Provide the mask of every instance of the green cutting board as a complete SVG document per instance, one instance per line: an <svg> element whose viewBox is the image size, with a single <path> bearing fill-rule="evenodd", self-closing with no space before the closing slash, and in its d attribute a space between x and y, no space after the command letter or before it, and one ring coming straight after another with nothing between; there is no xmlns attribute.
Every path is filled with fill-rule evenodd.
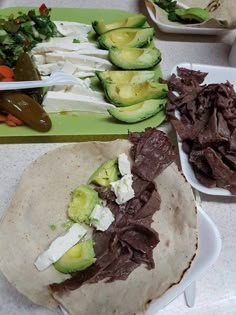
<svg viewBox="0 0 236 315"><path fill-rule="evenodd" d="M127 137L128 131L142 131L147 127L155 127L158 123L158 115L141 122L132 124L127 124L115 121L109 114L102 114L87 112L64 112L62 113L53 113L49 115L52 121L52 127L50 131L43 133L35 131L26 126L10 127L4 124L0 124L0 143L19 143L42 142L70 142L79 141L100 140L104 141L119 138L123 138ZM94 20L103 19L106 23L110 23L116 20L118 20L135 14L128 12L119 10L93 9L63 8L52 8L51 16L54 21L74 21L82 23L89 24ZM14 8L0 9L0 15L8 16L12 13L16 15L19 11L26 12L33 8L25 7L14 7ZM159 66L156 71L160 71Z"/></svg>

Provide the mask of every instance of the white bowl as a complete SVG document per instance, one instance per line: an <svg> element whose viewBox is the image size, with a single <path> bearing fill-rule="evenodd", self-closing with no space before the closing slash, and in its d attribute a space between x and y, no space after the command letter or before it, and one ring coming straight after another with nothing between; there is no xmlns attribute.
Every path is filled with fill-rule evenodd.
<svg viewBox="0 0 236 315"><path fill-rule="evenodd" d="M230 31L230 29L222 28L199 27L180 25L175 25L173 22L173 25L164 23L158 19L150 8L147 4L146 0L145 2L146 8L152 20L158 27L162 32L170 33L189 34L211 35L221 35L226 33Z"/></svg>
<svg viewBox="0 0 236 315"><path fill-rule="evenodd" d="M227 67L215 66L200 64L182 63L175 66L174 67L171 72L177 74L177 67L181 67L186 68L192 70L199 70L203 72L207 72L208 74L204 81L204 83L208 84L213 83L223 83L227 81L227 80L234 85L234 89L236 86L236 68ZM191 185L193 187L199 191L211 195L232 196L231 192L225 189L221 188L209 188L201 184L195 176L193 169L191 165L188 160L188 155L183 151L181 139L177 135L179 153L182 170L187 180Z"/></svg>
<svg viewBox="0 0 236 315"><path fill-rule="evenodd" d="M189 270L185 274L179 284L175 285L168 290L161 297L156 300L152 302L145 314L146 315L156 315L156 313L162 309L182 293L183 293L188 286L199 278L217 259L220 253L222 244L220 235L218 229L212 221L203 210L201 207L198 207L198 236L199 238L197 254ZM62 306L61 308L63 315L69 315Z"/></svg>

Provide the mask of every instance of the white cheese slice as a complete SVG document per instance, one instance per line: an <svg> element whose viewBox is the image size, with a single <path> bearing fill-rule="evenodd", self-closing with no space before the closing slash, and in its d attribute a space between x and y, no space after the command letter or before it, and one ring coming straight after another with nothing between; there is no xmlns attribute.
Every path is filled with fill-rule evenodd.
<svg viewBox="0 0 236 315"><path fill-rule="evenodd" d="M33 59L36 65L41 65L45 63L45 56L40 54L35 54L34 56L33 54Z"/></svg>
<svg viewBox="0 0 236 315"><path fill-rule="evenodd" d="M110 53L106 50L104 50L96 48L90 48L86 49L82 49L77 52L81 55L88 55L104 59L108 59L108 54Z"/></svg>
<svg viewBox="0 0 236 315"><path fill-rule="evenodd" d="M69 74L73 75L77 69L76 65L68 61L65 61L61 70Z"/></svg>
<svg viewBox="0 0 236 315"><path fill-rule="evenodd" d="M55 63L45 64L41 64L37 65L38 70L42 76L46 76L50 75L53 71L60 70L63 68L64 62L60 63Z"/></svg>
<svg viewBox="0 0 236 315"><path fill-rule="evenodd" d="M111 189L115 194L117 198L116 199L117 204L122 204L133 198L135 194L134 195L134 191L132 187L132 174L130 174L123 176L120 180L113 182L111 182Z"/></svg>
<svg viewBox="0 0 236 315"><path fill-rule="evenodd" d="M57 28L57 29L62 35L67 36L73 34L87 35L90 31L91 31L92 27L91 25L84 24L76 22L68 22L60 21L56 21L54 22Z"/></svg>
<svg viewBox="0 0 236 315"><path fill-rule="evenodd" d="M100 205L96 205L93 210L90 216L91 224L98 230L103 231L107 230L114 220L114 217L112 213L108 207L105 207Z"/></svg>
<svg viewBox="0 0 236 315"><path fill-rule="evenodd" d="M91 70L86 71L88 72L84 71L76 71L74 74L75 76L81 78L92 77L96 74L94 73L95 71L96 70L91 71Z"/></svg>
<svg viewBox="0 0 236 315"><path fill-rule="evenodd" d="M39 71L41 75L47 76L51 74L54 71L58 70L62 70L64 66L65 62L66 61L59 61L61 62L45 64L39 65L37 66ZM76 69L74 73L72 74L76 77L80 77L80 78L92 76L96 75L93 73L98 70L97 68L81 65L73 64Z"/></svg>
<svg viewBox="0 0 236 315"><path fill-rule="evenodd" d="M49 113L55 112L68 111L82 111L100 113L107 113L107 109L114 108L116 107L109 103L100 100L96 97L94 97L67 92L68 93L60 92L49 91L46 96L43 102L44 109Z"/></svg>
<svg viewBox="0 0 236 315"><path fill-rule="evenodd" d="M34 263L36 267L39 271L43 271L58 260L73 246L87 233L87 231L84 227L77 223L76 223L72 225L72 226L64 235L60 236L53 241L47 250L40 255Z"/></svg>
<svg viewBox="0 0 236 315"><path fill-rule="evenodd" d="M96 44L87 42L73 43L73 41L75 38L74 36L70 36L68 37L54 37L49 40L45 42L39 43L32 49L31 53L34 54L41 54L54 51L75 51L79 53L80 53L81 50L100 50L102 49L98 49Z"/></svg>
<svg viewBox="0 0 236 315"><path fill-rule="evenodd" d="M118 160L118 167L120 172L122 176L129 174L131 174L131 169L130 162L127 155L125 153L121 153L120 155L119 153Z"/></svg>
<svg viewBox="0 0 236 315"><path fill-rule="evenodd" d="M69 52L53 51L55 52L50 52L45 54L45 62L48 63L53 63L61 61L69 61L75 64L80 65L84 65L97 69L101 69L106 70L111 69L114 67L111 63L110 61L106 60L105 59L87 55L80 55L76 52Z"/></svg>

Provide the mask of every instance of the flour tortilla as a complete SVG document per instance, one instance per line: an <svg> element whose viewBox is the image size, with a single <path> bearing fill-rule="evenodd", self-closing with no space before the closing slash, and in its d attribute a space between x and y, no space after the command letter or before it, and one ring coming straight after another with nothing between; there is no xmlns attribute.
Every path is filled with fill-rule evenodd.
<svg viewBox="0 0 236 315"><path fill-rule="evenodd" d="M207 21L202 23L194 24L184 24L177 22L173 22L169 21L167 13L155 4L154 4L152 0L145 0L146 4L152 11L158 20L163 23L169 25L174 25L185 28L187 27L214 28L221 28L236 29L236 1L228 0L221 0L221 5L214 11L210 13L211 18ZM212 0L182 0L179 2L190 7L195 7L206 8L211 1Z"/></svg>
<svg viewBox="0 0 236 315"><path fill-rule="evenodd" d="M44 155L32 163L24 173L8 210L0 225L0 269L16 289L35 303L54 309L61 303L70 314L79 315L112 314L129 315L144 312L150 301L160 296L171 286L180 281L185 271L189 268L196 253L197 243L197 219L195 203L191 188L179 171L176 165L172 164L156 179L157 187L162 199L161 210L155 213L153 227L159 232L160 242L154 250L155 269L148 271L142 266L133 271L126 281L117 281L110 283L85 284L80 288L61 296L57 294L52 295L47 286L51 283L63 281L67 276L58 272L51 266L46 271L40 272L35 268L34 263L37 258L63 230L60 225L67 220L66 212L71 197L70 193L80 184L86 183L92 172L106 160L116 157L123 152L128 153L131 145L127 140L118 140L111 142L89 142L63 146ZM50 228L51 223L57 226L54 232Z"/></svg>

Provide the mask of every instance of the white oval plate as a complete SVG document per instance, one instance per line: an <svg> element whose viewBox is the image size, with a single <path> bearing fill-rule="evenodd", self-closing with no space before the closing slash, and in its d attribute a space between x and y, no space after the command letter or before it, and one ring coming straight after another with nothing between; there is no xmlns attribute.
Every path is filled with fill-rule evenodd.
<svg viewBox="0 0 236 315"><path fill-rule="evenodd" d="M183 293L188 286L199 278L199 276L207 270L217 259L220 253L222 244L220 235L218 230L216 226L213 222L203 210L201 207L198 207L198 247L196 258L194 260L190 269L187 271L179 284L175 285L165 292L161 297L156 300L152 302L145 315L156 315L156 313L162 309L182 293ZM61 307L62 312L64 315L68 315L65 309Z"/></svg>

